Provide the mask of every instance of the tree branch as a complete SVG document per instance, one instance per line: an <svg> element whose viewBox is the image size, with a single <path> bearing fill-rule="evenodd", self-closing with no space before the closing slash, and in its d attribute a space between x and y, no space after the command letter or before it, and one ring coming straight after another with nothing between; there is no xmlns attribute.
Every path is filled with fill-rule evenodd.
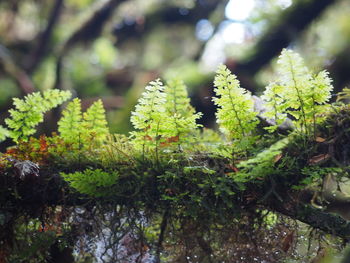
<svg viewBox="0 0 350 263"><path fill-rule="evenodd" d="M5 72L16 81L23 95L26 95L35 91L34 85L33 84L30 78L20 67L16 65L11 56L9 52L5 47L0 44L0 65Z"/></svg>
<svg viewBox="0 0 350 263"><path fill-rule="evenodd" d="M66 54L73 47L80 43L87 43L97 38L101 33L103 28L106 23L110 18L117 7L123 2L128 0L109 0L103 5L94 12L75 32L73 32L63 45L60 55L60 57Z"/></svg>
<svg viewBox="0 0 350 263"><path fill-rule="evenodd" d="M101 33L103 28L106 23L110 18L117 7L123 2L128 0L109 0L103 5L95 11L85 23L70 35L67 40L63 43L57 59L56 66L56 78L54 88L59 89L61 88L62 80L62 69L64 62L64 58L71 49L75 46L81 43L87 43L92 41L98 37Z"/></svg>
<svg viewBox="0 0 350 263"><path fill-rule="evenodd" d="M49 16L48 22L46 27L44 31L40 33L39 39L37 44L33 51L30 53L27 59L25 67L26 71L30 73L34 72L36 69L40 64L45 56L46 56L54 28L58 21L61 13L64 1L65 0L56 0L54 5Z"/></svg>
<svg viewBox="0 0 350 263"><path fill-rule="evenodd" d="M138 39L142 38L145 34L149 32L158 26L161 25L173 24L178 23L194 25L201 19L207 19L212 13L220 4L228 1L216 0L206 0L204 1L196 1L194 7L190 9L183 9L176 7L167 7L159 9L152 13L146 15L142 20L138 21L136 20L130 23L130 21L124 21L120 24L116 25L116 27L112 33L117 37L117 44L121 45L129 39Z"/></svg>
<svg viewBox="0 0 350 263"><path fill-rule="evenodd" d="M47 169L42 170L38 178L28 173L23 181L17 176L15 171L12 172L13 176L5 175L0 176L0 180L2 187L0 199L0 206L4 212L8 206L12 209L6 211L11 214L13 209L19 209L21 206L24 210L31 211L42 206L60 205L71 206L83 205L89 203L90 206L94 200L85 196L72 192L65 181L54 171L55 167L47 167ZM279 196L283 198L280 200L273 195L269 195L263 201L261 197L266 195L269 190L264 187L255 187L252 193L245 191L243 196L256 196L254 200L249 199L248 206L251 208L255 206L258 207L262 205L269 209L305 223L313 227L324 231L327 233L346 239L350 239L350 222L345 220L338 215L327 212L304 203L296 198L300 192L292 192L280 186L278 188ZM119 203L124 205L131 201L128 198L120 196L113 199ZM247 206L247 200L243 198L235 201L235 206L242 207ZM164 233L169 211L164 213L162 227ZM4 190L13 188L15 186L17 194L13 195L12 191ZM162 235L159 238L158 245L161 245ZM152 184L148 187L152 188L153 182L148 182ZM70 169L75 169L71 166Z"/></svg>
<svg viewBox="0 0 350 263"><path fill-rule="evenodd" d="M259 71L264 66L270 62L272 58L280 54L281 50L289 45L292 41L296 39L302 30L303 31L313 21L320 16L323 11L331 5L337 2L339 0L315 0L311 1L298 1L280 14L280 23L270 28L258 41L253 49L254 53L250 56L236 64L235 66L231 66L231 69L237 72L253 75Z"/></svg>
<svg viewBox="0 0 350 263"><path fill-rule="evenodd" d="M337 214L329 213L320 209L316 208L309 204L300 203L290 199L290 195L284 193L284 197L282 202L271 197L266 203L269 208L275 211L305 223L315 228L322 230L327 233L346 239L350 239L350 222L344 219Z"/></svg>

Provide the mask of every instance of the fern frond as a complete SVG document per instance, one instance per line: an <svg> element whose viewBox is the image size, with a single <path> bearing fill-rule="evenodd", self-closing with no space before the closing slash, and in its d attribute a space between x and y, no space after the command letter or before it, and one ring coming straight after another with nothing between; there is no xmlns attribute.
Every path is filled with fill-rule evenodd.
<svg viewBox="0 0 350 263"><path fill-rule="evenodd" d="M288 112L297 119L301 125L300 124L301 131L306 130L307 116L306 110L307 110L306 99L307 101L307 95L312 87L312 77L310 72L305 65L303 60L300 55L292 51L293 50L284 49L281 54L277 63L278 65L278 72L280 76L279 80L280 84L284 87L282 95L284 95L285 99L286 107L292 109Z"/></svg>
<svg viewBox="0 0 350 263"><path fill-rule="evenodd" d="M105 114L105 110L103 106L103 104L101 100L97 100L91 105L83 115L83 120L82 125L85 131L86 135L88 135L88 137L93 137L94 140L101 141L105 140L109 132L107 125L107 122Z"/></svg>
<svg viewBox="0 0 350 263"><path fill-rule="evenodd" d="M173 79L167 82L165 89L166 97L166 109L169 116L172 121L175 125L173 130L169 129L169 133L168 136L171 137L176 136L179 143L184 140L183 135L189 136L189 133L201 126L195 122L202 116L202 113L195 113L194 108L190 104L190 100L188 96L187 88L182 81Z"/></svg>
<svg viewBox="0 0 350 263"><path fill-rule="evenodd" d="M263 177L270 175L276 171L275 160L276 156L278 156L282 153L283 149L287 146L291 138L287 137L280 140L271 145L270 147L259 153L254 157L250 159L243 161L238 164L239 172L234 174L233 179L237 182L247 182L254 179L258 177Z"/></svg>
<svg viewBox="0 0 350 263"><path fill-rule="evenodd" d="M327 71L322 71L314 76L306 66L300 55L290 50L284 49L281 54L277 63L279 76L276 82L268 86L265 91L263 97L268 107L268 111L264 115L267 117L271 117L275 118L277 125L280 124L284 117L288 114L292 115L295 119L294 123L297 128L304 132L308 132L311 126L308 124L312 123L314 128L316 121L316 116L322 109L324 104L326 104L331 96L331 92L333 87ZM279 111L279 115L275 114Z"/></svg>
<svg viewBox="0 0 350 263"><path fill-rule="evenodd" d="M65 174L66 173L61 173L61 176L69 183L71 187L75 188L78 192L89 195L95 197L99 197L109 195L107 196L111 196L115 194L111 189L112 186L117 183L118 177L119 179L119 174L115 171L109 173L101 170L102 169L90 170L92 169L87 169L82 172L77 172Z"/></svg>
<svg viewBox="0 0 350 263"><path fill-rule="evenodd" d="M279 95L283 92L283 86L277 84L277 83L273 82L268 85L265 90L263 96L262 94L261 98L264 102L264 106L267 110L261 115L269 119L272 119L275 123L276 124L265 128L271 132L275 131L278 127L280 125L284 122L287 116L286 112L287 106L285 99Z"/></svg>
<svg viewBox="0 0 350 263"><path fill-rule="evenodd" d="M190 104L190 98L189 100L187 89L183 81L177 79L173 79L168 81L167 81L165 89L167 103L166 104L167 111L172 115L176 114L179 115L186 117L194 113L194 109L193 108Z"/></svg>
<svg viewBox="0 0 350 263"><path fill-rule="evenodd" d="M350 89L346 87L344 88L343 89L343 90L337 93L337 98L336 100L337 102L342 101L349 101L350 97Z"/></svg>
<svg viewBox="0 0 350 263"><path fill-rule="evenodd" d="M249 92L241 87L235 75L233 75L228 68L222 64L218 69L214 82L216 97L212 98L214 102L218 107L216 114L217 120L221 130L231 139L236 140L240 140L248 138L256 127L258 123L257 114L254 110L254 103Z"/></svg>
<svg viewBox="0 0 350 263"><path fill-rule="evenodd" d="M33 93L28 95L23 99L13 98L15 109L9 110L10 114L10 118L5 119L5 122L10 129L9 135L16 143L20 140L27 141L29 136L35 133L36 130L35 127L36 126L43 121L43 114L47 111L61 104L72 96L69 91L52 90L47 90L42 95L38 92Z"/></svg>
<svg viewBox="0 0 350 263"><path fill-rule="evenodd" d="M0 142L4 141L8 136L9 138L10 132L10 131L5 128L1 125L0 126Z"/></svg>
<svg viewBox="0 0 350 263"><path fill-rule="evenodd" d="M312 76L309 70L306 66L301 56L297 53L289 49L283 49L277 63L278 68L277 69L279 76L279 83L287 88L291 92L295 93L299 92L303 92L301 88L304 85L310 86L309 80L311 80Z"/></svg>
<svg viewBox="0 0 350 263"><path fill-rule="evenodd" d="M83 128L81 124L82 119L81 104L80 99L76 98L75 99L68 103L66 109L62 112L62 116L58 123L58 130L60 134L61 137L67 142L72 143L81 141L81 137L83 130Z"/></svg>
<svg viewBox="0 0 350 263"><path fill-rule="evenodd" d="M47 111L56 107L61 104L67 100L71 97L71 92L69 91L63 91L56 89L52 89L54 90L47 90L43 92L43 100L42 104L46 112Z"/></svg>
<svg viewBox="0 0 350 263"><path fill-rule="evenodd" d="M131 122L137 131L130 134L134 137L135 147L140 143L143 147L146 145L151 145L155 146L159 145L161 137L170 126L174 124L169 121L169 118L166 112L166 95L164 92L164 87L161 81L158 78L158 80L150 82L148 86L145 87L146 91L142 93L141 97L138 101L138 103L135 108L135 111L131 113Z"/></svg>
<svg viewBox="0 0 350 263"><path fill-rule="evenodd" d="M154 124L152 123L156 121L161 119L160 118L165 112L166 95L164 92L164 87L161 81L158 78L158 80L150 82L148 86L146 86L145 90L139 99L134 112L132 112L131 121L135 129L139 129L141 130L145 129L149 129L149 125Z"/></svg>
<svg viewBox="0 0 350 263"><path fill-rule="evenodd" d="M323 70L316 75L313 80L313 88L312 95L314 99L314 102L320 105L323 104L327 103L329 101L331 97L331 93L333 89L332 80L329 76L329 72Z"/></svg>

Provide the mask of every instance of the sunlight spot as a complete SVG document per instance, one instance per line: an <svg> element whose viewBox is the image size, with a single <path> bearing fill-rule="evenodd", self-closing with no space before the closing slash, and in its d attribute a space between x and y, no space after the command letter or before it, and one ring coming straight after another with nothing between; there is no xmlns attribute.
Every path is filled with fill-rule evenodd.
<svg viewBox="0 0 350 263"><path fill-rule="evenodd" d="M292 3L292 0L278 0L277 4L282 8L284 9L289 7Z"/></svg>
<svg viewBox="0 0 350 263"><path fill-rule="evenodd" d="M231 43L237 43L235 44L243 43L245 39L245 25L241 23L236 23L224 22L222 26L221 24L222 29L220 31L223 38L224 42L228 44Z"/></svg>
<svg viewBox="0 0 350 263"><path fill-rule="evenodd" d="M225 14L227 18L232 20L241 21L247 19L251 13L255 5L255 1L253 0L230 0L227 5L225 10Z"/></svg>
<svg viewBox="0 0 350 263"><path fill-rule="evenodd" d="M215 71L217 67L219 64L224 62L226 57L225 54L224 49L225 45L223 40L221 34L215 34L207 43L202 56L201 68L204 72L208 72Z"/></svg>

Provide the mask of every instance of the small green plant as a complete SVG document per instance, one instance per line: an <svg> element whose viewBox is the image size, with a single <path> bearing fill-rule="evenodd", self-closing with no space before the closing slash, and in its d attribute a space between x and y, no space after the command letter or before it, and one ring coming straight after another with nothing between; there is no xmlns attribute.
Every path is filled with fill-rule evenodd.
<svg viewBox="0 0 350 263"><path fill-rule="evenodd" d="M216 96L212 99L218 107L216 114L217 122L221 130L228 140L224 141L219 134L211 130L200 130L197 121L202 114L196 112L190 104L186 87L182 81L176 79L168 81L165 86L160 80L152 81L147 85L132 114L131 121L135 129L129 136L109 133L104 109L101 100L96 101L83 114L80 101L77 97L67 105L58 124L59 135L51 137L44 137L21 144L23 149L30 149L31 154L18 155L24 158L31 155L33 159L45 163L51 155L72 162L78 161L81 168L81 161L94 164L105 169L117 170L122 175L122 167L128 167L130 173L146 175L143 171L139 171L138 165L149 163L151 168L156 160L157 175L161 169L177 167L175 174L190 176L200 173L213 175L218 171L209 165L203 165L200 155L207 157L230 160L229 167L220 168L220 173L229 174L228 180L240 185L257 178L263 178L270 174L275 174L277 170L275 158L280 155L292 136L287 137L281 140L275 136L258 137L256 128L259 122L251 94L240 86L239 80L222 64L218 69L214 82ZM332 86L327 72L323 71L316 75L312 75L303 62L300 56L289 50L284 49L278 61L279 71L279 78L267 87L263 97L268 109L264 115L275 120L277 124L267 129L274 130L290 115L294 116L294 124L298 131L308 135L315 128L317 115L324 110L329 99ZM35 93L30 95L24 100L14 99L17 111L11 110L11 119L5 120L10 130L0 127L0 139L8 135L16 141L25 140L35 132L34 126L40 122L45 111L61 103L70 96L69 92L52 90L43 94ZM103 191L113 184L111 180L118 175L107 176L107 172L99 170L88 170L63 176L75 188L83 193L97 193L94 184L99 185Z"/></svg>
<svg viewBox="0 0 350 263"><path fill-rule="evenodd" d="M101 100L94 102L87 110L84 114L82 114L81 107L81 103L80 99L76 98L71 101L63 112L62 117L58 123L58 130L60 133L60 135L66 142L76 144L83 145L83 142L103 142L106 138L109 133L106 119L105 115L105 111Z"/></svg>
<svg viewBox="0 0 350 263"><path fill-rule="evenodd" d="M10 109L10 118L5 119L5 122L10 130L9 131L9 135L16 143L20 140L27 141L30 135L34 134L36 130L35 129L36 126L43 121L43 117L44 113L68 100L71 96L71 93L68 91L52 90L44 91L42 95L38 92L33 93L28 95L23 99L14 98L13 103L16 109Z"/></svg>
<svg viewBox="0 0 350 263"><path fill-rule="evenodd" d="M254 234L258 229L266 240L277 237L286 226L286 217L282 218L263 209L282 211L281 207L297 213L296 219L305 219L303 210L299 210L299 200L298 191L314 185L319 189L323 177L336 174L340 177L347 176L347 130L350 125L349 107L342 107L338 112L328 116L325 122L317 126L317 138L309 136L319 118L317 114L325 109L332 83L325 71L313 76L302 65L302 61L291 52L284 51L278 65L282 65L279 79L267 87L264 96L268 109L266 116L276 121L276 125L268 129L273 130L292 114L296 131L286 136L278 133L269 134L260 129L259 121L251 94L241 87L235 76L224 66L219 67L214 83L216 96L213 100L218 107L216 115L222 134L210 129L199 129L197 122L201 115L191 106L185 84L178 80L170 80L164 85L159 79L150 83L140 98L130 120L136 130L129 135L109 133L104 109L101 101L96 101L86 112L82 112L81 101L77 98L68 103L58 124L59 134L43 135L23 141L29 133L22 132L18 137L17 145L1 155L0 164L4 209L0 224L6 232L7 223L17 216L13 204L18 205L20 214L28 207L35 209L30 214L40 218L32 228L33 235L30 250L19 249L12 260L21 262L40 254L36 252L42 243L45 251L52 251L57 244L65 248L72 245L71 240L78 240L73 251L82 243L90 244L86 238L89 234L93 240L107 240L105 253L114 248L119 260L118 248L131 234L139 248L147 253L171 255L162 251L170 246L183 255L182 241L185 233L193 232L188 241L197 243L199 251L209 251L206 258L198 257L197 262L222 262L227 259L221 257L220 245L229 242L238 242L237 248L242 247L240 241L245 242L247 230ZM30 119L54 105L43 101L45 96L37 95L21 102L31 106L20 112L23 118L18 118L18 130L34 127L40 118L33 123L27 124L24 115ZM15 125L10 123L10 128L0 126L0 139L9 135ZM64 231L83 234L82 239L66 236ZM294 231L280 236L282 242L295 235ZM16 234L21 243L25 243L23 231ZM275 200L284 201L287 193L287 208ZM50 260L49 255L43 254L39 261ZM62 183L57 173L68 183ZM21 224L28 227L27 218ZM73 209L77 204L83 209ZM67 240L64 245L60 240Z"/></svg>
<svg viewBox="0 0 350 263"><path fill-rule="evenodd" d="M342 101L349 101L350 97L350 89L346 87L344 89L337 94L337 98L336 100L337 102Z"/></svg>
<svg viewBox="0 0 350 263"><path fill-rule="evenodd" d="M83 121L82 125L84 130L85 130L88 137L87 139L91 141L90 137L92 137L94 141L101 142L105 141L109 133L105 112L102 101L101 100L97 100L91 105L83 115Z"/></svg>
<svg viewBox="0 0 350 263"><path fill-rule="evenodd" d="M282 97L278 95L282 93L283 87L284 86L278 85L279 84L273 82L268 85L265 90L264 93L261 98L264 100L265 104L264 104L267 109L267 110L263 115L268 118L274 120L275 124L276 125L269 126L265 128L267 130L271 132L273 132L277 130L278 126L282 124L286 119L287 117L286 108L287 106L283 97Z"/></svg>
<svg viewBox="0 0 350 263"><path fill-rule="evenodd" d="M167 82L165 89L166 97L166 109L167 113L174 124L173 134L169 134L173 141L178 143L185 142L189 141L192 133L200 126L195 122L203 115L200 113L195 113L194 108L190 104L190 100L188 96L187 88L182 81L174 79Z"/></svg>
<svg viewBox="0 0 350 263"><path fill-rule="evenodd" d="M142 95L137 104L134 112L132 112L131 121L134 127L137 131L132 132L133 141L135 148L141 146L143 153L148 149L154 149L158 160L159 146L179 145L184 142L189 142L190 134L199 126L195 121L202 115L199 113L195 113L189 102L187 91L185 86L182 82L174 80L169 82L167 86L164 86L160 79L152 82L145 88L146 90Z"/></svg>
<svg viewBox="0 0 350 263"><path fill-rule="evenodd" d="M223 133L231 140L233 140L235 146L240 150L246 150L256 139L252 136L258 123L257 114L254 110L254 103L249 92L241 87L235 75L233 75L228 68L222 64L218 69L214 82L216 97L212 98L214 102L218 107L216 114L217 121Z"/></svg>
<svg viewBox="0 0 350 263"><path fill-rule="evenodd" d="M62 118L59 120L58 125L58 130L60 134L61 137L67 142L73 143L76 142L81 142L82 127L81 123L82 119L81 104L80 99L76 98L69 102L68 104L64 111L62 113Z"/></svg>
<svg viewBox="0 0 350 263"><path fill-rule="evenodd" d="M294 124L299 131L306 133L315 132L315 126L317 122L317 115L325 110L325 106L331 96L331 92L333 88L331 84L331 80L328 76L328 72L322 71L316 75L312 74L305 64L302 58L296 53L290 50L284 49L281 54L277 63L279 76L276 82L271 83L266 89L262 98L265 100L268 110L264 115L268 118L272 118L276 121L276 125L268 129L274 130L284 121L287 113L295 118Z"/></svg>
<svg viewBox="0 0 350 263"><path fill-rule="evenodd" d="M158 80L150 82L143 93L136 106L135 111L131 113L131 122L137 131L131 133L135 147L141 146L143 154L143 157L147 148L155 148L157 158L158 160L158 150L161 140L164 141L164 135L166 136L171 131L174 124L170 122L166 112L165 103L166 105L166 95L164 92L164 87L162 82L158 78Z"/></svg>
<svg viewBox="0 0 350 263"><path fill-rule="evenodd" d="M101 148L100 156L103 166L117 166L126 162L130 165L134 163L136 155L138 154L127 136L122 134L111 134L107 136L106 143L102 145L102 150Z"/></svg>
<svg viewBox="0 0 350 263"><path fill-rule="evenodd" d="M119 176L116 171L110 172L106 172L99 169L92 170L87 168L84 172L65 173L61 173L65 180L69 182L71 186L81 193L89 195L93 197L97 197L106 196L113 193L109 192L111 186L117 183L117 180Z"/></svg>
<svg viewBox="0 0 350 263"><path fill-rule="evenodd" d="M232 178L237 182L248 182L259 177L259 178L263 178L268 175L274 174L276 171L275 162L281 157L282 151L287 145L289 143L290 137L287 137L278 141L272 145L267 149L259 153L254 157L245 161L243 161L238 164L239 172L234 174L232 174Z"/></svg>

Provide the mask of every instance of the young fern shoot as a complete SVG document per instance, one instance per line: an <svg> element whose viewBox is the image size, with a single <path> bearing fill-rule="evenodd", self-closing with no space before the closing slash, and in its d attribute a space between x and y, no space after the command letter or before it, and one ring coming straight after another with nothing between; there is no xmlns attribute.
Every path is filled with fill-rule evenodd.
<svg viewBox="0 0 350 263"><path fill-rule="evenodd" d="M279 77L276 82L269 85L266 89L262 97L265 101L268 109L264 115L269 118L274 118L276 121L276 126L270 129L275 130L282 121L288 113L295 118L294 125L302 132L309 133L312 129L315 130L316 120L316 116L322 109L329 99L333 88L331 84L331 80L328 76L328 72L322 71L317 75L314 76L306 66L300 55L290 50L284 49L279 58L277 64Z"/></svg>
<svg viewBox="0 0 350 263"><path fill-rule="evenodd" d="M217 121L221 130L228 138L234 142L234 146L241 150L246 151L252 143L254 143L255 139L252 134L258 123L257 113L254 110L254 103L250 93L246 90L240 87L238 79L230 71L226 66L222 65L218 68L214 82L216 97L212 98L214 102L218 107L216 114Z"/></svg>

